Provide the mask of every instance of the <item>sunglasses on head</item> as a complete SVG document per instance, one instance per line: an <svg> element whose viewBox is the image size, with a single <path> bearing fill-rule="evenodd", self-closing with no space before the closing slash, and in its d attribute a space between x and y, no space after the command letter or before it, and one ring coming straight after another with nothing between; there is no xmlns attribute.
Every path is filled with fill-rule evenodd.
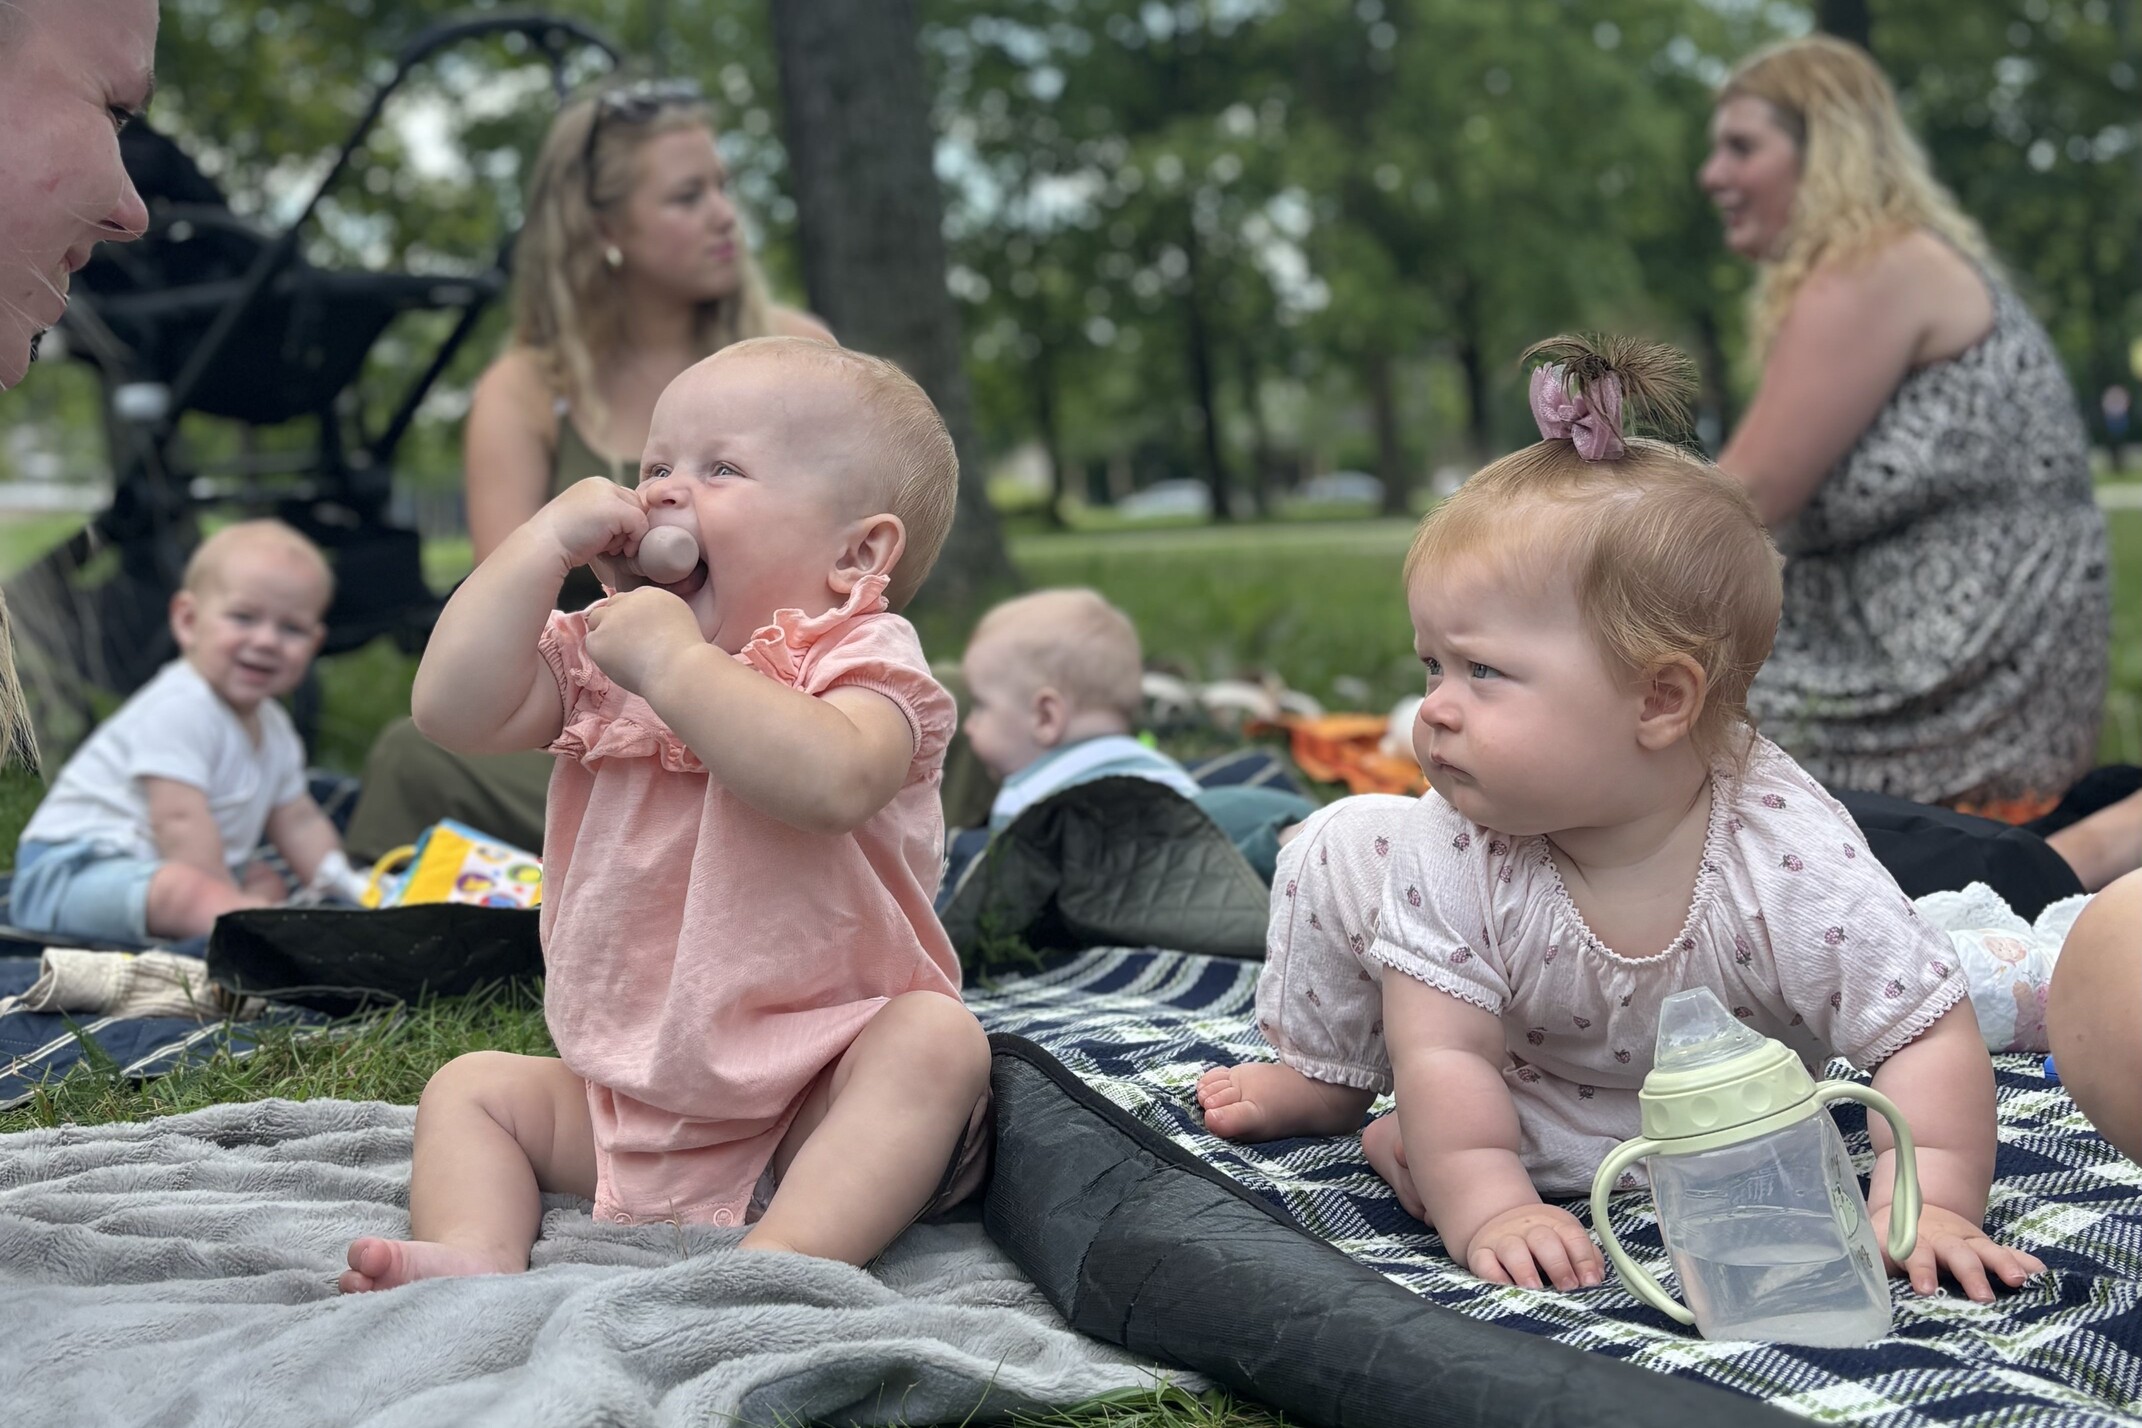
<svg viewBox="0 0 2142 1428"><path fill-rule="evenodd" d="M590 206L600 207L595 197L593 160L599 133L606 122L638 124L647 122L667 108L701 104L704 97L699 85L688 79L643 79L614 86L598 93L594 102L594 113L588 128L582 156Z"/></svg>

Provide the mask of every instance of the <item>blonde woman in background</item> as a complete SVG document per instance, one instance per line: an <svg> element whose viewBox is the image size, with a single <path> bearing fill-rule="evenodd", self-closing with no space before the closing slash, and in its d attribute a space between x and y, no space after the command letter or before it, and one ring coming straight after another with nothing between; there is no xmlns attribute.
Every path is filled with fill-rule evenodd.
<svg viewBox="0 0 2142 1428"><path fill-rule="evenodd" d="M1882 72L1862 50L1818 36L1770 48L1745 61L1721 88L1700 183L1721 211L1728 248L1759 265L1751 337L1762 362L1760 390L1718 462L1743 480L1788 560L1777 647L1750 697L1762 726L1826 785L2029 818L2046 811L2094 760L2107 672L2110 605L2105 528L2092 493L2086 437L2068 380L2044 331L2002 276L1980 231L1933 176ZM2076 865L2084 884L2097 887L2107 872Z"/></svg>
<svg viewBox="0 0 2142 1428"><path fill-rule="evenodd" d="M771 334L835 340L815 318L771 302L746 240L710 114L690 85L646 81L612 87L568 104L553 123L536 160L514 267L515 328L508 346L475 385L464 434L466 507L474 557L479 563L555 495L586 475L604 474L629 485L635 478L656 398L674 377L708 354L740 339ZM347 834L351 852L369 859L409 840L439 818L454 817L525 848L539 848L551 758L544 753L468 758L439 750L402 719L383 732L367 760L363 792ZM561 608L581 608L602 592L582 569L560 595Z"/></svg>

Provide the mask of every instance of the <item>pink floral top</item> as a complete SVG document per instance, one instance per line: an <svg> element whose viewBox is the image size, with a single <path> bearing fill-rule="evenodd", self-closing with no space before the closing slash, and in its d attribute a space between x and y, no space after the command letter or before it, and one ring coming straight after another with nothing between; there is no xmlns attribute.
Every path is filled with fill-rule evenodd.
<svg viewBox="0 0 2142 1428"><path fill-rule="evenodd" d="M1581 1192L1613 1144L1640 1133L1637 1090L1652 1065L1660 1004L1671 993L1701 984L1753 1028L1790 1046L1817 1072L1832 1053L1870 1070L1924 1031L1968 992L1946 936L1928 925L1876 860L1847 812L1774 744L1757 737L1743 773L1718 769L1703 857L1684 927L1668 947L1631 957L1608 947L1591 932L1572 900L1542 837L1510 837L1472 823L1432 792L1419 801L1391 851L1373 959L1501 1017L1510 1056L1503 1074L1519 1105L1525 1163L1542 1192Z"/></svg>
<svg viewBox="0 0 2142 1428"><path fill-rule="evenodd" d="M598 1213L610 1218L738 1218L804 1091L890 997L924 988L957 997L961 969L931 906L942 867L941 765L956 719L953 698L932 678L913 626L885 610L884 577L870 577L843 607L813 618L782 610L734 658L810 696L847 686L880 692L906 714L916 741L906 783L886 807L850 834L807 833L749 805L709 777L701 761L642 699L614 685L587 655L584 613L554 613L539 643L560 687L564 717L548 799L542 915L547 1021L564 1063L590 1082L599 1161Z"/></svg>

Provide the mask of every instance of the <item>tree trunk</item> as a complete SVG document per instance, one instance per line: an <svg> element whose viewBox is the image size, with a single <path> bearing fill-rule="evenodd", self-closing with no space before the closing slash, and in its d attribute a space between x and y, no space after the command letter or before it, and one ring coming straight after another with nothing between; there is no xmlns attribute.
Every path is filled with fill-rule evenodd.
<svg viewBox="0 0 2142 1428"><path fill-rule="evenodd" d="M1872 52L1871 36L1872 20L1870 0L1817 0L1817 27L1826 33L1849 41Z"/></svg>
<svg viewBox="0 0 2142 1428"><path fill-rule="evenodd" d="M1493 448L1488 407L1487 384L1483 355L1477 340L1471 333L1459 336L1456 353L1464 380L1467 397L1469 458L1476 465L1486 460Z"/></svg>
<svg viewBox="0 0 2142 1428"><path fill-rule="evenodd" d="M1408 514L1410 506L1410 484L1400 431L1395 385L1394 362L1388 353L1379 350L1371 353L1367 361L1367 382L1378 451L1377 474L1383 485L1382 512L1389 517Z"/></svg>
<svg viewBox="0 0 2142 1428"><path fill-rule="evenodd" d="M1244 406L1250 423L1252 442L1252 465L1250 475L1250 495L1255 512L1261 519L1272 515L1274 500L1272 485L1276 463L1269 425L1262 406L1260 366L1251 343L1243 343L1238 348L1239 366L1238 373Z"/></svg>
<svg viewBox="0 0 2142 1428"><path fill-rule="evenodd" d="M1067 469L1063 458L1056 403L1056 363L1049 347L1044 344L1029 369L1034 402L1034 412L1048 468L1049 492L1045 512L1049 526L1060 529L1066 525L1064 506L1067 496Z"/></svg>
<svg viewBox="0 0 2142 1428"><path fill-rule="evenodd" d="M1716 417L1716 437L1720 450L1729 438L1737 418L1731 388L1729 359L1725 351L1720 328L1715 312L1707 306L1695 313L1695 323L1698 336L1698 359L1702 399L1698 407L1708 406Z"/></svg>
<svg viewBox="0 0 2142 1428"><path fill-rule="evenodd" d="M947 260L942 230L943 202L934 167L915 0L772 0L771 15L782 90L785 134L808 298L844 344L895 360L923 386L938 407L959 450L961 473L957 519L925 592L930 602L969 606L1017 584L995 513L987 502L962 353L959 314L945 283Z"/></svg>
<svg viewBox="0 0 2142 1428"><path fill-rule="evenodd" d="M1453 306L1458 328L1457 355L1465 382L1468 406L1468 432L1471 445L1470 460L1476 464L1485 462L1494 450L1492 435L1478 288L1467 279L1460 286Z"/></svg>
<svg viewBox="0 0 2142 1428"><path fill-rule="evenodd" d="M1229 473L1224 459L1218 416L1216 382L1200 282L1199 245L1193 223L1185 223L1185 253L1188 262L1185 289L1185 328L1188 360L1194 397L1201 416L1203 457L1212 500L1214 520L1223 522L1233 520Z"/></svg>

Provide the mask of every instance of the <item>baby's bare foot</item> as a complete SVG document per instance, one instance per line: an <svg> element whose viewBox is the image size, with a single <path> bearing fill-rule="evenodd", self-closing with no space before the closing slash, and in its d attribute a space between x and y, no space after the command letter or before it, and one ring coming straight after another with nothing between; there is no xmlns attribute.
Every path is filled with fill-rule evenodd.
<svg viewBox="0 0 2142 1428"><path fill-rule="evenodd" d="M1346 1134L1354 1130L1373 1093L1314 1080L1286 1065L1271 1063L1246 1063L1234 1067L1213 1067L1203 1074L1195 1088L1208 1130L1224 1138L1248 1143L1296 1136Z"/></svg>
<svg viewBox="0 0 2142 1428"><path fill-rule="evenodd" d="M350 1268L338 1277L338 1289L347 1294L394 1288L419 1279L513 1272L521 1266L506 1267L479 1253L440 1243L424 1241L396 1241L367 1236L353 1241L346 1256Z"/></svg>

